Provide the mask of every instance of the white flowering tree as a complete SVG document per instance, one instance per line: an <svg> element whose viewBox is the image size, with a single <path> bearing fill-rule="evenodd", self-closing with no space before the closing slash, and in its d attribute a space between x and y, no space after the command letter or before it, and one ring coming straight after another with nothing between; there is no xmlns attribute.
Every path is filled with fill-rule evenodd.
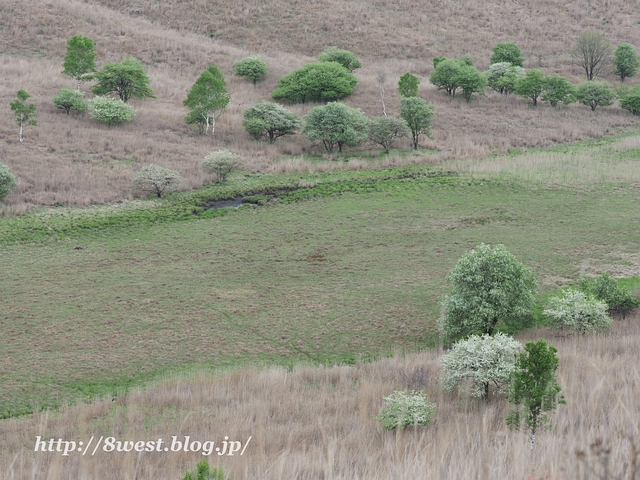
<svg viewBox="0 0 640 480"><path fill-rule="evenodd" d="M514 369L515 359L515 354L521 351L521 344L508 335L501 333L492 336L485 334L481 336L473 335L454 344L450 352L441 357L441 361L444 372L443 385L444 390L451 392L463 382L468 385L471 396L488 399L489 387L492 383L496 388L496 392L502 392L507 385Z"/></svg>
<svg viewBox="0 0 640 480"><path fill-rule="evenodd" d="M568 329L578 334L592 333L607 330L613 321L607 312L608 306L606 302L598 300L592 296L575 289L567 288L560 297L552 297L543 311L543 314L549 317L551 327L559 329Z"/></svg>
<svg viewBox="0 0 640 480"><path fill-rule="evenodd" d="M374 418L379 421L386 430L392 430L397 428L402 429L408 426L428 426L434 416L436 406L428 402L423 391L401 391L397 390L390 395L384 398L384 405L380 416Z"/></svg>
<svg viewBox="0 0 640 480"><path fill-rule="evenodd" d="M167 193L177 189L182 181L181 175L177 172L154 164L151 164L144 167L134 176L133 183L133 189L156 194L159 199L163 193Z"/></svg>

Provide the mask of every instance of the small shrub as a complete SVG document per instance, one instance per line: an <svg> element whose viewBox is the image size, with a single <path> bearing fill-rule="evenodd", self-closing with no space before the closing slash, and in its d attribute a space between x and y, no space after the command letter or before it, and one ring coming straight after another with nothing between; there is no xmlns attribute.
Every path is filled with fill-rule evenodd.
<svg viewBox="0 0 640 480"><path fill-rule="evenodd" d="M156 194L159 199L163 193L168 193L177 189L182 181L181 175L177 172L154 164L151 164L144 167L134 176L133 185L133 189Z"/></svg>
<svg viewBox="0 0 640 480"><path fill-rule="evenodd" d="M605 330L609 328L612 322L611 318L607 313L607 305L604 301L598 300L591 295L588 295L579 290L569 288L564 291L562 297L552 297L543 311L543 314L549 317L551 327L560 329L567 328L579 334L591 333Z"/></svg>
<svg viewBox="0 0 640 480"><path fill-rule="evenodd" d="M90 115L96 119L105 122L109 127L113 124L132 120L135 115L133 108L122 100L114 98L96 96L90 103Z"/></svg>
<svg viewBox="0 0 640 480"><path fill-rule="evenodd" d="M236 76L243 77L250 81L252 81L254 85L259 81L264 79L268 72L268 68L264 60L259 56L251 56L238 61L234 66L234 75Z"/></svg>
<svg viewBox="0 0 640 480"><path fill-rule="evenodd" d="M402 429L408 426L428 426L430 423L435 413L435 405L428 402L423 391L394 391L394 393L384 398L384 405L380 416L374 418L379 421L386 430L392 430L398 428Z"/></svg>
<svg viewBox="0 0 640 480"><path fill-rule="evenodd" d="M585 293L593 295L596 299L603 301L607 304L609 314L622 313L624 318L627 312L638 307L640 303L634 295L627 291L620 288L616 280L612 278L606 272L594 280L583 279L580 284L580 287Z"/></svg>
<svg viewBox="0 0 640 480"><path fill-rule="evenodd" d="M59 92L52 99L54 104L57 108L64 109L67 114L69 114L72 108L82 113L88 109L88 105L84 98L84 93L78 90L67 88L66 87L59 90Z"/></svg>
<svg viewBox="0 0 640 480"><path fill-rule="evenodd" d="M6 165L0 163L0 201L3 201L6 197L13 189L16 185L16 181L14 176Z"/></svg>
<svg viewBox="0 0 640 480"><path fill-rule="evenodd" d="M211 469L207 461L203 461L198 463L195 471L186 473L182 480L231 480L231 478L226 476L225 471L221 468L215 468Z"/></svg>
<svg viewBox="0 0 640 480"><path fill-rule="evenodd" d="M202 163L203 168L210 174L215 174L219 182L225 182L230 173L243 167L242 158L241 156L226 150L219 150L213 152L206 156Z"/></svg>

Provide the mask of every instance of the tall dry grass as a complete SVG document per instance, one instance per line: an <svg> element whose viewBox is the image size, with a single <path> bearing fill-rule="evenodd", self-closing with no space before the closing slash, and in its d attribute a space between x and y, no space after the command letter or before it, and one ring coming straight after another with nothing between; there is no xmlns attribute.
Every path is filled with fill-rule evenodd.
<svg viewBox="0 0 640 480"><path fill-rule="evenodd" d="M328 368L297 367L291 372L276 368L235 370L216 374L198 373L168 379L126 396L67 408L59 412L0 422L0 434L3 439L0 462L3 479L141 479L178 478L205 457L195 453L97 453L94 457L75 454L63 458L59 453L33 453L35 436L87 441L91 435L109 435L121 440L153 440L190 435L192 441L221 440L226 436L245 442L252 437L244 456L211 456L210 463L222 467L235 479L498 479L637 479L640 475L640 458L632 467L633 447L640 440L640 367L637 361L640 350L640 316L637 312L625 320L616 320L609 333L585 337L561 336L541 330L526 333L520 340L545 338L557 347L560 364L557 378L568 403L552 415L553 428L536 436L535 450L529 451L527 434L509 431L503 421L510 407L503 397L493 397L486 403L455 394L444 394L439 385L439 351L435 350L357 365ZM372 417L380 413L383 397L395 389L425 389L430 400L437 403L436 419L428 428L411 428L403 432L386 432ZM608 460L609 476L602 476L602 460Z"/></svg>
<svg viewBox="0 0 640 480"><path fill-rule="evenodd" d="M583 1L566 4L557 1L496 3L452 2L341 2L334 0L303 2L208 1L172 2L108 0L89 2L74 0L5 0L0 11L0 76L0 103L8 107L0 118L0 157L18 178L18 186L0 207L3 214L19 214L40 205L88 205L132 199L131 177L144 164L155 163L178 170L185 179L182 189L196 188L208 180L198 163L212 150L225 147L243 154L249 171L268 171L284 157L323 152L300 135L282 139L275 145L255 142L242 128L242 113L247 107L269 98L280 77L314 59L318 52L332 43L351 49L363 57L364 67L355 72L360 82L347 103L362 108L370 117L383 113L377 77L384 72L387 110L394 115L401 99L396 90L398 77L409 70L422 78L419 94L436 107L432 140L425 139L424 146L442 151L442 158L478 158L519 147L541 146L599 137L637 126L636 117L614 106L594 112L583 106L530 108L523 99L492 94L468 104L461 98L450 99L428 83L434 55L458 56L467 51L476 57L479 68L486 68L493 44L509 39L519 43L528 59L526 66L562 73L577 83L582 77L579 67L572 65L567 52L576 36L587 28L600 25L613 43L625 41L640 46L640 30L633 24L635 2L615 0L597 4ZM85 115L69 115L54 108L51 99L61 86L74 86L73 80L60 74L67 39L76 33L94 38L98 54L97 66L129 56L140 57L148 72L157 100L132 101L137 116L131 123L110 129ZM232 99L226 113L220 118L215 139L199 136L184 124L182 102L195 79L210 64L216 64L225 74ZM27 127L24 145L17 142L17 129L8 106L18 89L26 89L38 109L39 127ZM266 80L256 86L232 76L233 64L242 57L261 52L271 70ZM314 104L291 106L296 115L304 115ZM405 139L398 147L409 150L411 144ZM430 156L410 161L432 161ZM605 78L615 83L612 73Z"/></svg>

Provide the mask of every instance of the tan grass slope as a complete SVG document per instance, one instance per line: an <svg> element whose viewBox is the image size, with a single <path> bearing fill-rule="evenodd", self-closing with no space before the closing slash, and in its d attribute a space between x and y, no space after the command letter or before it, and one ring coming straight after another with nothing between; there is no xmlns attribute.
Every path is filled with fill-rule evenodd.
<svg viewBox="0 0 640 480"><path fill-rule="evenodd" d="M501 41L515 41L523 48L527 68L542 66L547 72L561 72L577 83L583 77L577 65L572 67L568 51L576 37L587 28L601 28L613 43L628 42L638 48L640 40L636 1L614 0L607 2L515 2L319 1L301 2L150 1L4 0L0 12L0 105L7 106L0 118L0 157L18 177L18 186L1 207L4 214L19 214L37 205L86 205L130 199L132 174L144 164L155 163L179 170L185 179L182 189L197 188L208 180L198 163L212 150L224 147L244 154L250 171L268 171L286 154L297 158L311 147L302 136L282 139L274 147L254 141L242 128L242 111L260 101L267 99L281 76L311 60L329 44L352 49L363 59L363 67L355 72L360 82L347 102L373 116L382 114L377 78L380 73L386 74L387 110L396 113L400 98L395 89L399 76L409 70L422 78L419 94L436 108L432 140L424 140L424 146L442 151L440 159L480 157L495 151L504 152L514 147L546 145L597 137L637 125L637 118L616 107L603 108L593 113L583 106L529 108L523 99L492 94L466 105L461 98L451 100L427 83L434 55L458 56L467 51L476 57L478 68L486 69L492 46ZM60 74L67 39L78 33L95 39L99 66L131 55L143 60L158 100L132 101L137 117L128 124L110 129L85 115L67 115L53 107L51 99L61 86L73 86L73 80ZM182 102L195 79L210 64L216 64L225 75L233 98L226 114L221 117L214 140L198 136L184 124ZM27 127L24 145L17 142L17 129L8 106L18 89L25 89L38 108L39 127ZM262 53L270 69L267 80L256 87L231 75L233 64L246 55ZM296 114L303 115L314 105L292 106ZM604 77L615 84L612 73Z"/></svg>
<svg viewBox="0 0 640 480"><path fill-rule="evenodd" d="M558 337L543 331L529 332L522 341L544 337L557 346L560 365L557 378L568 403L552 415L553 429L537 435L534 452L529 451L527 434L508 431L504 419L510 407L504 398L493 396L488 403L472 401L463 395L445 395L439 385L439 354L436 350L349 367L341 366L325 369L299 367L290 372L279 369L239 370L213 375L204 373L171 379L124 397L68 408L57 414L39 414L29 418L0 421L0 470L2 479L136 479L143 480L179 478L204 458L226 470L234 480L275 479L368 479L533 479L637 479L640 474L640 458L633 467L632 443L640 440L639 366L637 360L640 353L640 316L637 312L625 320L616 320L610 333L581 337ZM85 442L92 436L113 436L119 440L170 441L172 436L193 441L250 440L244 455L204 457L197 453L148 452L138 453L100 452L90 455L33 452L36 436ZM435 421L429 428L410 428L403 433L385 431L372 417L379 414L383 396L402 388L426 390L430 400L438 404ZM601 476L603 461L608 461L609 476Z"/></svg>

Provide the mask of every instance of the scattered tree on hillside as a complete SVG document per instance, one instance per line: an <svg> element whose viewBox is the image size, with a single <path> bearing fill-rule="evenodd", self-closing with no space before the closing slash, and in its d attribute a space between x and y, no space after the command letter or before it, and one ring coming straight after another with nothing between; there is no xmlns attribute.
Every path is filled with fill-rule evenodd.
<svg viewBox="0 0 640 480"><path fill-rule="evenodd" d="M293 103L304 103L308 101L331 101L341 99L351 94L357 82L356 78L343 66L336 62L316 62L310 63L299 69L292 71L280 80L277 88L272 93L273 99L281 99Z"/></svg>
<svg viewBox="0 0 640 480"><path fill-rule="evenodd" d="M459 85L458 81L460 72L462 67L457 60L445 58L439 61L430 76L430 82L437 87L438 90L445 90L449 96L455 96L455 93Z"/></svg>
<svg viewBox="0 0 640 480"><path fill-rule="evenodd" d="M151 164L144 167L135 174L133 181L133 188L144 192L155 193L159 199L164 193L168 193L178 189L182 180L181 175L176 171L153 164Z"/></svg>
<svg viewBox="0 0 640 480"><path fill-rule="evenodd" d="M337 145L340 153L344 146L357 146L367 138L369 121L362 111L339 102L333 102L323 106L318 106L311 109L305 118L302 132L311 141L320 141L330 155Z"/></svg>
<svg viewBox="0 0 640 480"><path fill-rule="evenodd" d="M486 334L493 335L499 322L515 326L525 326L532 317L532 310L537 288L537 284L531 270L524 266L502 245L493 246L481 244L461 257L447 278L453 285L453 293L443 298L444 315L440 323L441 334L445 340L453 340L471 334Z"/></svg>
<svg viewBox="0 0 640 480"><path fill-rule="evenodd" d="M550 298L543 312L550 320L550 327L560 329L568 329L578 334L592 333L607 330L613 321L607 312L607 304L579 290L569 288L564 291L562 296Z"/></svg>
<svg viewBox="0 0 640 480"><path fill-rule="evenodd" d="M262 102L244 111L243 118L243 124L248 133L258 140L265 138L272 144L281 136L290 135L296 133L301 125L301 121L299 117L289 110L278 104L266 102Z"/></svg>
<svg viewBox="0 0 640 480"><path fill-rule="evenodd" d="M88 105L84 98L84 93L79 90L64 87L53 97L52 101L56 107L65 110L68 115L72 108L82 113L88 109Z"/></svg>
<svg viewBox="0 0 640 480"><path fill-rule="evenodd" d="M16 184L16 180L14 176L6 165L0 163L0 202L4 200L11 191L15 188Z"/></svg>
<svg viewBox="0 0 640 480"><path fill-rule="evenodd" d="M522 353L518 355L510 383L509 402L519 407L510 412L507 418L507 425L512 429L524 428L530 430L529 441L531 450L533 449L537 430L550 422L546 412L553 412L559 404L566 404L564 398L560 393L561 389L557 382L555 373L558 367L557 349L551 345L547 346L545 339L537 342L530 341L526 344Z"/></svg>
<svg viewBox="0 0 640 480"><path fill-rule="evenodd" d="M636 115L640 115L640 85L635 85L630 88L626 86L622 86L616 89L616 95L620 102L621 108L629 110L632 114Z"/></svg>
<svg viewBox="0 0 640 480"><path fill-rule="evenodd" d="M127 121L131 121L135 115L134 108L119 99L108 97L102 97L98 96L90 101L90 115L97 120L105 122L109 127L113 124L121 123Z"/></svg>
<svg viewBox="0 0 640 480"><path fill-rule="evenodd" d="M203 168L210 174L215 174L217 179L221 183L226 182L227 178L232 172L244 168L242 156L231 152L227 150L217 150L206 156L202 163Z"/></svg>
<svg viewBox="0 0 640 480"><path fill-rule="evenodd" d="M613 48L601 31L590 30L579 36L576 44L571 53L573 60L584 69L588 80L591 81L608 66L612 56Z"/></svg>
<svg viewBox="0 0 640 480"><path fill-rule="evenodd" d="M492 64L484 74L487 80L488 86L500 94L508 95L514 91L517 80L525 75L525 70L521 67L512 65L507 62L499 62L501 63Z"/></svg>
<svg viewBox="0 0 640 480"><path fill-rule="evenodd" d="M434 69L437 68L438 65L441 61L446 60L446 57L442 56L435 56L433 60L433 65Z"/></svg>
<svg viewBox="0 0 640 480"><path fill-rule="evenodd" d="M404 97L412 97L418 95L418 88L420 81L417 77L408 72L401 76L398 85L398 92Z"/></svg>
<svg viewBox="0 0 640 480"><path fill-rule="evenodd" d="M400 118L400 119L389 116L381 116L375 118L370 121L368 132L369 132L369 141L374 144L380 145L384 150L384 152L388 154L390 149L396 139L410 135L411 131L407 125L406 121Z"/></svg>
<svg viewBox="0 0 640 480"><path fill-rule="evenodd" d="M244 77L248 80L253 82L254 85L265 78L268 72L268 68L264 60L259 56L250 56L238 61L234 66L234 76Z"/></svg>
<svg viewBox="0 0 640 480"><path fill-rule="evenodd" d="M91 80L93 78L91 73L96 71L95 63L96 53L93 39L79 35L75 35L67 41L67 49L63 64L64 69L62 73L71 77L77 81L77 89L79 90L83 81Z"/></svg>
<svg viewBox="0 0 640 480"><path fill-rule="evenodd" d="M198 124L201 133L207 134L210 126L212 138L215 132L215 122L218 117L223 114L231 98L227 90L226 84L223 75L216 66L210 65L198 78L188 93L186 98L183 103L187 107L192 110L184 117L187 124Z"/></svg>
<svg viewBox="0 0 640 480"><path fill-rule="evenodd" d="M532 100L532 105L536 107L538 98L543 92L545 76L541 70L533 69L527 72L525 76L518 79L515 84L514 93L528 99Z"/></svg>
<svg viewBox="0 0 640 480"><path fill-rule="evenodd" d="M607 311L611 314L621 313L624 319L626 313L638 307L640 303L635 295L619 287L618 282L607 273L605 272L594 280L583 279L580 283L580 288L587 294L593 295L597 299L603 301L607 304ZM640 85L636 87L640 90Z"/></svg>
<svg viewBox="0 0 640 480"><path fill-rule="evenodd" d="M640 68L640 63L637 53L629 43L623 43L618 46L615 52L613 61L614 65L614 74L618 76L623 83L627 77L633 77L637 72L639 66Z"/></svg>
<svg viewBox="0 0 640 480"><path fill-rule="evenodd" d="M319 56L318 59L321 62L336 62L342 65L350 72L352 72L356 69L361 67L361 62L352 51L340 49L334 46L326 48Z"/></svg>
<svg viewBox="0 0 640 480"><path fill-rule="evenodd" d="M458 85L462 90L464 98L468 102L470 101L474 93L484 96L487 85L487 78L473 66L467 65L463 65L458 73L457 80Z"/></svg>
<svg viewBox="0 0 640 480"><path fill-rule="evenodd" d="M412 143L415 151L418 147L419 135L431 136L431 124L435 109L433 105L429 105L422 98L416 97L408 97L401 99L399 114L405 121L412 133Z"/></svg>
<svg viewBox="0 0 640 480"><path fill-rule="evenodd" d="M540 99L543 101L549 102L553 107L557 106L558 102L561 102L566 105L576 101L575 92L575 87L564 77L558 74L553 74L544 78L542 91Z"/></svg>
<svg viewBox="0 0 640 480"><path fill-rule="evenodd" d="M514 66L523 67L524 62L524 58L520 49L515 43L509 42L500 42L493 49L493 53L490 60L490 64L493 64L505 62Z"/></svg>
<svg viewBox="0 0 640 480"><path fill-rule="evenodd" d="M144 71L141 62L135 58L131 57L124 59L120 62L109 63L105 64L101 71L95 73L93 77L98 80L98 84L92 88L92 92L96 95L106 95L112 93L116 93L122 101L126 103L130 98L155 98L152 90L149 86L150 80Z"/></svg>
<svg viewBox="0 0 640 480"><path fill-rule="evenodd" d="M599 106L611 106L616 96L615 92L608 83L601 81L586 81L577 86L575 92L575 96L578 102L588 106L594 111Z"/></svg>
<svg viewBox="0 0 640 480"><path fill-rule="evenodd" d="M37 126L37 120L34 118L36 110L36 104L26 104L26 100L31 97L25 90L19 90L17 94L18 99L10 103L10 109L14 112L14 116L19 127L19 140L21 144L23 141L23 129L28 125Z"/></svg>
<svg viewBox="0 0 640 480"><path fill-rule="evenodd" d="M493 336L486 334L481 336L473 335L454 344L449 352L441 357L441 361L444 373L443 386L445 391L451 392L464 381L470 381L470 394L474 397L480 397L488 401L489 387L492 383L496 388L496 393L502 393L509 381L514 369L515 359L515 354L521 351L522 345L511 337L501 332Z"/></svg>

